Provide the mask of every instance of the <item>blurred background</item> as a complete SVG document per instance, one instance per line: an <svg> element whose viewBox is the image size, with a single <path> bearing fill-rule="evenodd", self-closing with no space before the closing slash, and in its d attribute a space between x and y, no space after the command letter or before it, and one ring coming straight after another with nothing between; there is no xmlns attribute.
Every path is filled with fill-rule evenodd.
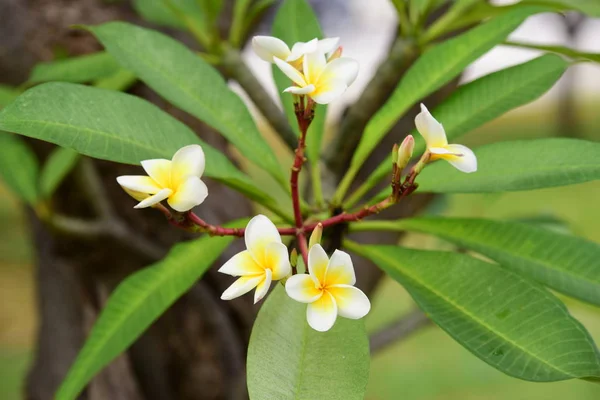
<svg viewBox="0 0 600 400"><path fill-rule="evenodd" d="M384 349L373 356L367 399L373 400L394 399L420 400L521 399L600 399L600 386L580 381L540 384L525 382L508 377L488 366L457 344L436 326L429 324L407 339ZM36 312L32 242L22 207L0 183L0 399L7 400L23 398L23 385L32 357L38 319ZM540 99L466 135L460 142L470 146L519 138L565 136L600 141L600 66L589 64L578 64L570 69L553 89ZM591 182L586 184L527 192L486 195L456 195L438 198L427 212L453 216L516 219L539 219L552 228L574 233L600 243L600 182ZM378 62L384 57L397 25L394 10L387 0L322 0L313 2L327 36L340 36L346 55L360 60L361 72L357 81L342 101L330 107L329 123L334 124L342 111L361 91L371 77ZM583 51L600 53L600 20L570 14L565 17L544 14L529 18L510 38L534 43L567 45ZM385 280L373 299L374 307L367 320L368 331L375 332L414 308L414 303L396 282ZM536 56L537 52L500 46L469 67L462 79L468 81L502 68L523 62ZM571 299L563 299L577 318L584 323L596 340L600 344L600 310ZM275 88L270 77L270 67L246 49L245 56L257 75L275 97ZM410 246L425 248L445 246L435 239L420 235L411 235L404 239ZM0 25L7 26L12 16L4 12L1 3L13 0L0 0ZM11 56L4 37L0 34L0 59ZM267 22L258 31L269 32Z"/></svg>

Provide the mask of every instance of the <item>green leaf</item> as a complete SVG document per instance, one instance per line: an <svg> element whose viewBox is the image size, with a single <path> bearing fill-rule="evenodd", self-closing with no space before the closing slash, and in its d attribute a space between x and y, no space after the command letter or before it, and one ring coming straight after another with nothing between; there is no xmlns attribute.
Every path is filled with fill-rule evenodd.
<svg viewBox="0 0 600 400"><path fill-rule="evenodd" d="M75 166L79 158L79 153L69 148L57 147L50 155L46 161L42 169L40 179L40 190L42 198L50 198L63 180Z"/></svg>
<svg viewBox="0 0 600 400"><path fill-rule="evenodd" d="M554 53L563 55L577 61L590 61L600 63L600 53L581 52L571 48L563 46L555 45L543 45L531 43L517 42L510 41L506 41L504 44L509 46L529 49L540 50Z"/></svg>
<svg viewBox="0 0 600 400"><path fill-rule="evenodd" d="M26 143L20 138L5 132L0 132L0 179L22 200L34 207L39 199L38 183L39 167L37 159L35 155Z"/></svg>
<svg viewBox="0 0 600 400"><path fill-rule="evenodd" d="M248 351L247 368L248 388L251 400L274 399L280 400L299 399L363 400L365 393L369 371L369 346L363 321L339 318L331 330L323 333L312 330L306 321L306 305L295 301L288 297L283 287L278 284L260 310L253 328Z"/></svg>
<svg viewBox="0 0 600 400"><path fill-rule="evenodd" d="M200 278L232 241L234 237L204 237L199 239L176 245L164 259L133 274L120 283L110 297L56 395L56 400L70 400L76 398L88 382L111 361L130 346L143 332Z"/></svg>
<svg viewBox="0 0 600 400"><path fill-rule="evenodd" d="M600 269L596 267L600 256L600 245L580 238L555 232L526 223L504 222L481 219L443 218L415 218L389 223L389 227L395 230L412 230L437 235L462 247L474 250L496 261L506 268L540 282L558 291L590 303L600 306Z"/></svg>
<svg viewBox="0 0 600 400"><path fill-rule="evenodd" d="M460 74L467 66L501 42L528 17L547 10L545 7L523 7L509 11L482 24L457 37L444 42L432 48L419 58L407 72L386 103L373 117L367 125L356 152L353 157L350 169L355 174L371 152L389 130L404 113L415 103L441 87Z"/></svg>
<svg viewBox="0 0 600 400"><path fill-rule="evenodd" d="M17 97L20 93L17 89L7 86L3 85L0 85L0 108L1 108L7 105Z"/></svg>
<svg viewBox="0 0 600 400"><path fill-rule="evenodd" d="M92 54L60 60L49 62L40 63L35 66L32 71L28 81L29 84L52 81L61 81L79 83L89 82L95 80L106 77L115 73L120 69L119 65L111 55L105 52L101 52Z"/></svg>
<svg viewBox="0 0 600 400"><path fill-rule="evenodd" d="M263 192L250 182L250 178L238 170L223 153L200 140L189 128L154 105L140 98L123 93L70 83L46 83L30 89L17 98L13 103L0 112L0 129L43 140L65 147L73 149L82 154L101 159L130 164L139 165L140 161L155 158L170 158L181 147L194 143L202 145L206 158L206 175L222 182L246 194L257 201L272 201Z"/></svg>
<svg viewBox="0 0 600 400"><path fill-rule="evenodd" d="M181 19L181 14L187 15L199 23L204 22L204 14L198 0L134 0L133 5L138 14L147 21L160 25L181 29L187 29L187 24Z"/></svg>
<svg viewBox="0 0 600 400"><path fill-rule="evenodd" d="M118 70L118 71L111 75L97 80L93 82L93 86L104 89L120 91L125 91L131 87L137 80L137 77L131 72L122 68Z"/></svg>
<svg viewBox="0 0 600 400"><path fill-rule="evenodd" d="M277 11L272 28L272 35L284 41L291 48L296 42L306 42L315 38L322 39L323 35L318 19L310 5L306 0L284 0ZM325 125L325 117L328 108L324 105L317 105L315 112L315 117L307 133L307 157L314 162L318 162ZM284 89L290 87L293 83L273 64L273 77L283 105L284 110L295 132L299 134L297 121L294 110L293 97L290 93L283 93Z"/></svg>
<svg viewBox="0 0 600 400"><path fill-rule="evenodd" d="M600 179L600 144L583 140L560 138L502 142L486 145L474 150L478 160L478 169L475 173L467 174L458 171L447 162L439 161L425 168L416 180L420 191L443 193L473 193L529 190L574 184Z"/></svg>
<svg viewBox="0 0 600 400"><path fill-rule="evenodd" d="M558 11L571 10L579 11L590 16L595 17L600 17L600 3L596 0L523 0L520 4L526 5L529 4L538 4L555 7Z"/></svg>
<svg viewBox="0 0 600 400"><path fill-rule="evenodd" d="M461 86L438 107L433 112L434 117L444 125L448 140L454 139L490 121L515 108L533 101L549 90L562 75L569 65L566 61L555 55L545 55L528 62L498 71ZM367 180L373 185L377 183L386 176L391 175L391 156L389 156ZM421 135L416 130L412 132L416 141L414 154L419 155L425 148L425 144Z"/></svg>
<svg viewBox="0 0 600 400"><path fill-rule="evenodd" d="M541 382L556 381L577 378L595 378L600 376L600 363L594 343L586 330L578 321L571 317L564 304L543 288L497 266L461 254L403 249L396 246L370 246L350 245L352 250L369 258L407 289L416 302L435 322L458 342L478 357L493 367L511 376L525 380Z"/></svg>
<svg viewBox="0 0 600 400"><path fill-rule="evenodd" d="M230 141L250 160L267 171L287 188L287 182L282 169L271 149L259 132L248 110L240 98L230 90L221 75L211 66L179 42L161 33L121 22L114 22L89 28L97 37L111 54L126 68L132 71L159 94L178 107L197 117L220 132Z"/></svg>

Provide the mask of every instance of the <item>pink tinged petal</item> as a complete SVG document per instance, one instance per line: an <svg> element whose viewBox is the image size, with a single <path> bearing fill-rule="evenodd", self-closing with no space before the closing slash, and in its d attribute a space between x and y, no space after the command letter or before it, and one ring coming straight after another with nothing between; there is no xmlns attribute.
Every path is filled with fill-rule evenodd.
<svg viewBox="0 0 600 400"><path fill-rule="evenodd" d="M284 92L288 92L299 95L304 95L309 94L315 91L315 86L311 84L302 88L297 86L292 86L285 89Z"/></svg>
<svg viewBox="0 0 600 400"><path fill-rule="evenodd" d="M319 80L318 86L322 84L321 80L325 85L325 81L334 80L342 80L348 87L352 84L358 75L359 65L357 61L353 59L345 57L335 59L327 64Z"/></svg>
<svg viewBox="0 0 600 400"><path fill-rule="evenodd" d="M264 215L257 215L248 222L245 232L245 243L247 248L257 263L264 268L267 262L267 246L272 242L282 243L281 237L275 225Z"/></svg>
<svg viewBox="0 0 600 400"><path fill-rule="evenodd" d="M457 144L451 144L446 147L452 154L461 154L460 156L452 155L442 157L461 172L470 173L477 171L477 159L473 151L465 146Z"/></svg>
<svg viewBox="0 0 600 400"><path fill-rule="evenodd" d="M185 181L188 177L193 176L200 178L204 172L205 166L205 156L202 147L199 145L189 145L178 150L173 156L171 170L171 183L174 190Z"/></svg>
<svg viewBox="0 0 600 400"><path fill-rule="evenodd" d="M321 332L328 331L334 324L337 317L337 306L335 300L331 294L325 291L319 299L307 306L307 316L308 324L314 329Z"/></svg>
<svg viewBox="0 0 600 400"><path fill-rule="evenodd" d="M243 295L247 293L257 286L263 280L265 275L261 273L261 275L254 276L242 277L238 279L228 288L224 291L221 297L222 300L230 300L238 297Z"/></svg>
<svg viewBox="0 0 600 400"><path fill-rule="evenodd" d="M183 183L179 185L176 191L168 198L168 203L175 211L183 212L187 211L200 204L205 200L208 194L208 189L205 183L199 178L195 176L189 176Z"/></svg>
<svg viewBox="0 0 600 400"><path fill-rule="evenodd" d="M265 271L264 279L257 285L254 297L254 304L258 303L261 299L262 300L267 293L271 285L272 279L272 274L271 270L267 269Z"/></svg>
<svg viewBox="0 0 600 400"><path fill-rule="evenodd" d="M308 42L298 42L293 45L291 50L291 54L286 58L282 58L289 62L295 61L299 59L306 54L312 52L316 51L318 48L318 41L316 38Z"/></svg>
<svg viewBox="0 0 600 400"><path fill-rule="evenodd" d="M266 264L264 265L265 269L271 270L273 275L272 280L279 280L291 274L291 266L289 258L287 246L279 242L270 242L266 248Z"/></svg>
<svg viewBox="0 0 600 400"><path fill-rule="evenodd" d="M421 111L415 118L415 124L419 132L425 140L428 148L444 148L448 144L444 128L431 114L425 106L424 104L421 104Z"/></svg>
<svg viewBox="0 0 600 400"><path fill-rule="evenodd" d="M319 283L324 284L327 270L327 266L329 262L329 258L323 248L320 244L315 244L310 248L308 256L308 270L311 276L315 278Z"/></svg>
<svg viewBox="0 0 600 400"><path fill-rule="evenodd" d="M276 57L285 60L290 54L290 50L286 44L281 40L277 38L268 36L255 36L252 40L252 47L255 52L259 57L265 61L272 63L275 56Z"/></svg>
<svg viewBox="0 0 600 400"><path fill-rule="evenodd" d="M141 161L141 165L151 178L162 188L171 188L171 161L164 159L153 159L151 160L147 160Z"/></svg>
<svg viewBox="0 0 600 400"><path fill-rule="evenodd" d="M172 194L172 190L168 189L162 189L162 190L155 194L143 200L135 206L133 207L137 209L149 207L161 202L167 198Z"/></svg>
<svg viewBox="0 0 600 400"><path fill-rule="evenodd" d="M319 78L325 69L327 64L325 54L318 51L313 51L313 52L305 54L303 64L303 73L307 84L315 84L318 82Z"/></svg>
<svg viewBox="0 0 600 400"><path fill-rule="evenodd" d="M285 288L289 297L301 303L311 303L319 299L323 295L324 291L318 288L319 284L315 278L307 274L297 274L292 276L286 281Z"/></svg>
<svg viewBox="0 0 600 400"><path fill-rule="evenodd" d="M335 250L328 264L326 276L326 286L343 284L344 285L354 285L356 282L355 272L351 258L349 254L340 250Z"/></svg>
<svg viewBox="0 0 600 400"><path fill-rule="evenodd" d="M331 53L333 51L337 48L339 41L339 37L334 37L336 38L326 38L318 41L318 43L317 50L322 53L325 54Z"/></svg>
<svg viewBox="0 0 600 400"><path fill-rule="evenodd" d="M222 273L234 276L254 276L264 274L264 269L255 262L249 251L245 250L235 255L224 264L218 271Z"/></svg>
<svg viewBox="0 0 600 400"><path fill-rule="evenodd" d="M276 57L275 56L274 61L278 68L290 79L298 86L303 87L307 85L304 76L296 69L292 66L286 62Z"/></svg>
<svg viewBox="0 0 600 400"><path fill-rule="evenodd" d="M339 97L344 93L347 88L346 83L342 80L338 79L335 79L324 82L325 83L320 82L315 92L310 94L311 98L318 104L328 104Z"/></svg>
<svg viewBox="0 0 600 400"><path fill-rule="evenodd" d="M130 191L151 194L156 194L163 189L151 178L147 176L117 176L117 183L125 189L129 189Z"/></svg>
<svg viewBox="0 0 600 400"><path fill-rule="evenodd" d="M367 315L370 310L371 306L369 299L360 289L350 285L335 285L327 288L327 291L334 297L337 307L339 315L346 318L355 319L359 319Z"/></svg>

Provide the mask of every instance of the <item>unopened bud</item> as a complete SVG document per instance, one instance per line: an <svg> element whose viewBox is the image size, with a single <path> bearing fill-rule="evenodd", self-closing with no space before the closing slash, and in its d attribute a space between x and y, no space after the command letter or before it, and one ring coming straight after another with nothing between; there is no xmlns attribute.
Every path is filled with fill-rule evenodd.
<svg viewBox="0 0 600 400"><path fill-rule="evenodd" d="M296 267L298 259L298 253L296 249L295 248L291 250L290 257L290 263L292 267Z"/></svg>
<svg viewBox="0 0 600 400"><path fill-rule="evenodd" d="M340 58L342 54L343 48L342 46L339 46L330 56L327 61L329 62L335 59Z"/></svg>
<svg viewBox="0 0 600 400"><path fill-rule="evenodd" d="M312 246L316 244L320 244L322 236L323 229L323 225L319 222L313 231L310 237L309 244L309 249L313 247Z"/></svg>
<svg viewBox="0 0 600 400"><path fill-rule="evenodd" d="M394 144L393 146L392 153L392 162L393 164L397 164L398 158L398 154L399 148L398 144Z"/></svg>
<svg viewBox="0 0 600 400"><path fill-rule="evenodd" d="M403 141L398 149L396 165L401 172L408 164L412 156L414 148L414 139L412 135L408 135Z"/></svg>

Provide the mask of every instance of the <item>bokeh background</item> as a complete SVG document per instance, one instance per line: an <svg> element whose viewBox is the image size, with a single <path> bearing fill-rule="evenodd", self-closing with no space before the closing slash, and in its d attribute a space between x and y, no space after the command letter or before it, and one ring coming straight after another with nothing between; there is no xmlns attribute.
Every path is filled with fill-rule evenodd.
<svg viewBox="0 0 600 400"><path fill-rule="evenodd" d="M372 400L395 399L419 400L524 399L600 399L600 386L580 381L540 384L521 381L508 377L488 366L460 346L431 323L407 339L375 354L373 358L367 398ZM22 399L22 387L32 356L37 319L35 308L33 254L31 241L22 207L0 182L0 400ZM580 63L571 68L554 88L540 99L466 135L461 142L469 146L519 138L566 136L600 141L600 66ZM486 195L455 195L438 198L427 212L453 216L537 220L550 228L576 234L600 243L600 182L591 182L586 184L527 192ZM347 55L360 60L361 72L357 81L343 101L330 107L329 123L333 125L345 105L357 96L370 79L378 62L385 54L397 23L393 9L387 0L323 0L314 2L327 36L340 36ZM566 18L551 14L531 17L513 34L512 39L543 44L563 44L583 51L600 53L600 21L569 14ZM386 279L373 300L374 309L366 320L369 331L375 332L415 308L409 296L397 283ZM523 62L536 56L537 52L500 46L469 67L462 80L468 81L502 68ZM600 309L563 297L574 315L585 325L600 344ZM275 96L275 88L271 81L269 67L246 49L246 58L266 86ZM404 239L409 246L431 248L448 245L430 237L414 234ZM10 15L0 15L0 22L9 19Z"/></svg>

